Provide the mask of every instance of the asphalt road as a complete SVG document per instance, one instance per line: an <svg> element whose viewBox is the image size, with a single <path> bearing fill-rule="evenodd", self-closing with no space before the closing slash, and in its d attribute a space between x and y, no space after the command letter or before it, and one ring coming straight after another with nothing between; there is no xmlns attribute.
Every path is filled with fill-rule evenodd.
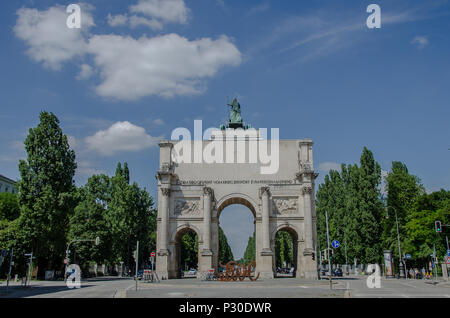
<svg viewBox="0 0 450 318"><path fill-rule="evenodd" d="M242 282L209 282L191 279L161 281L160 283L148 283L139 281L138 291L135 291L135 282L131 279L121 279L110 277L105 278L83 281L80 289L70 289L61 281L33 281L31 287L23 288L19 284L11 286L9 292L5 292L5 283L0 283L0 298L9 297L17 298L22 297L67 298L184 298L315 298L332 298L349 297L353 298L418 297L441 297L450 298L450 282L440 282L434 285L424 280L412 280L382 279L380 289L369 289L366 284L366 277L356 277L335 279L331 291L328 280L310 281L288 278L281 278L273 280L259 280L255 282L246 281Z"/></svg>

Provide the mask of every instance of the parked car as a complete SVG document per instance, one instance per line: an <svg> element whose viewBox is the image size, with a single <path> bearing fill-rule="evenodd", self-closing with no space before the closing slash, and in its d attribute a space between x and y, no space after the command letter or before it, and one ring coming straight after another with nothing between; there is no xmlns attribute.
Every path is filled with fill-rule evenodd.
<svg viewBox="0 0 450 318"><path fill-rule="evenodd" d="M341 268L334 268L336 269L332 270L332 276L341 277L343 276L343 273Z"/></svg>
<svg viewBox="0 0 450 318"><path fill-rule="evenodd" d="M144 270L138 270L137 277L138 280L141 280L143 277ZM136 275L133 276L136 277Z"/></svg>

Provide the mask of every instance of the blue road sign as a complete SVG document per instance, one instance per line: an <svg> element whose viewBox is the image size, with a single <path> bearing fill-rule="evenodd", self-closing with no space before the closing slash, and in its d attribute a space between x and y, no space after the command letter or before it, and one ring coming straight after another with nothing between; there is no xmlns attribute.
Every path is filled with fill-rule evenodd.
<svg viewBox="0 0 450 318"><path fill-rule="evenodd" d="M411 259L411 255L410 254L406 254L406 259L409 259L407 260Z"/></svg>
<svg viewBox="0 0 450 318"><path fill-rule="evenodd" d="M337 248L341 245L340 244L338 240L333 240L332 242L332 246L333 248Z"/></svg>
<svg viewBox="0 0 450 318"><path fill-rule="evenodd" d="M447 250L447 256L449 256L450 258L450 250Z"/></svg>

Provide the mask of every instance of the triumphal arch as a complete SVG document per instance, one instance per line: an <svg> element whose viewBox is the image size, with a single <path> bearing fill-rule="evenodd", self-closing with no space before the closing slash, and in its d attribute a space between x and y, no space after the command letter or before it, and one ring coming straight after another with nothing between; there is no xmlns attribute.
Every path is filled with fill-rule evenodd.
<svg viewBox="0 0 450 318"><path fill-rule="evenodd" d="M316 215L314 205L314 181L317 176L313 167L313 143L310 139L290 140L278 140L277 131L271 129L271 139L266 131L254 129L244 124L240 116L240 105L234 99L231 109L229 122L218 129L210 130L206 139L201 130L198 137L198 127L194 127L194 139L187 129L180 128L172 133L172 140L164 140L160 142L160 162L157 174L158 186L157 248L156 270L159 277L176 278L180 276L180 238L188 231L194 231L198 238L198 270L200 274L213 270L217 272L219 264L218 255L219 245L218 238L219 218L223 209L232 204L241 204L249 208L254 216L256 260L256 272L264 279L275 278L275 235L280 230L289 231L294 239L295 276L299 278L317 279L317 265L315 256L317 236L316 229Z"/></svg>

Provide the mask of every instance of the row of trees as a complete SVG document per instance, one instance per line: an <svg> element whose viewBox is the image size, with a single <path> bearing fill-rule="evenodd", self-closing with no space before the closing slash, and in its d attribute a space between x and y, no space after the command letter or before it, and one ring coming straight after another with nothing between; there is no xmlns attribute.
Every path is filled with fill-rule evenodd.
<svg viewBox="0 0 450 318"><path fill-rule="evenodd" d="M393 162L392 167L385 179L385 188L382 194L381 183L382 179L380 166L374 159L373 153L364 147L360 160L360 165L341 165L341 171L331 170L325 177L324 183L319 186L316 197L316 207L318 223L318 236L319 250L327 247L326 235L325 212L328 213L330 240L336 239L341 242L341 247L334 250L333 262L343 264L347 262L353 263L355 257L359 263L381 263L383 259L383 250L390 249L393 253L395 258L399 258L398 251L396 217L397 216L401 241L402 254L411 254L412 258L409 265L414 266L425 266L429 261L435 244L438 258L442 259L446 251L445 236L435 232L434 225L435 220L440 220L444 223L449 224L450 200L450 191L441 190L427 195L419 178L410 174L405 164L400 162Z"/></svg>
<svg viewBox="0 0 450 318"><path fill-rule="evenodd" d="M153 201L146 190L139 187L136 183L130 184L130 173L126 162L123 168L119 162L115 175L111 177L104 175L93 175L84 186L77 188L73 180L76 168L75 152L70 148L67 137L59 126L59 120L53 113L41 112L38 127L30 129L24 144L27 155L26 160L21 160L19 164L21 179L18 183L18 196L9 193L0 195L0 249L14 248L16 271L24 273L26 266L25 253L33 252L41 278L45 269L61 269L68 242L77 239L89 239L100 238L100 244L96 247L92 242L74 243L71 247L71 258L81 265L87 266L91 262L114 264L121 262L131 264L133 251L136 241L140 241L141 258L155 248L156 211L153 207Z"/></svg>

